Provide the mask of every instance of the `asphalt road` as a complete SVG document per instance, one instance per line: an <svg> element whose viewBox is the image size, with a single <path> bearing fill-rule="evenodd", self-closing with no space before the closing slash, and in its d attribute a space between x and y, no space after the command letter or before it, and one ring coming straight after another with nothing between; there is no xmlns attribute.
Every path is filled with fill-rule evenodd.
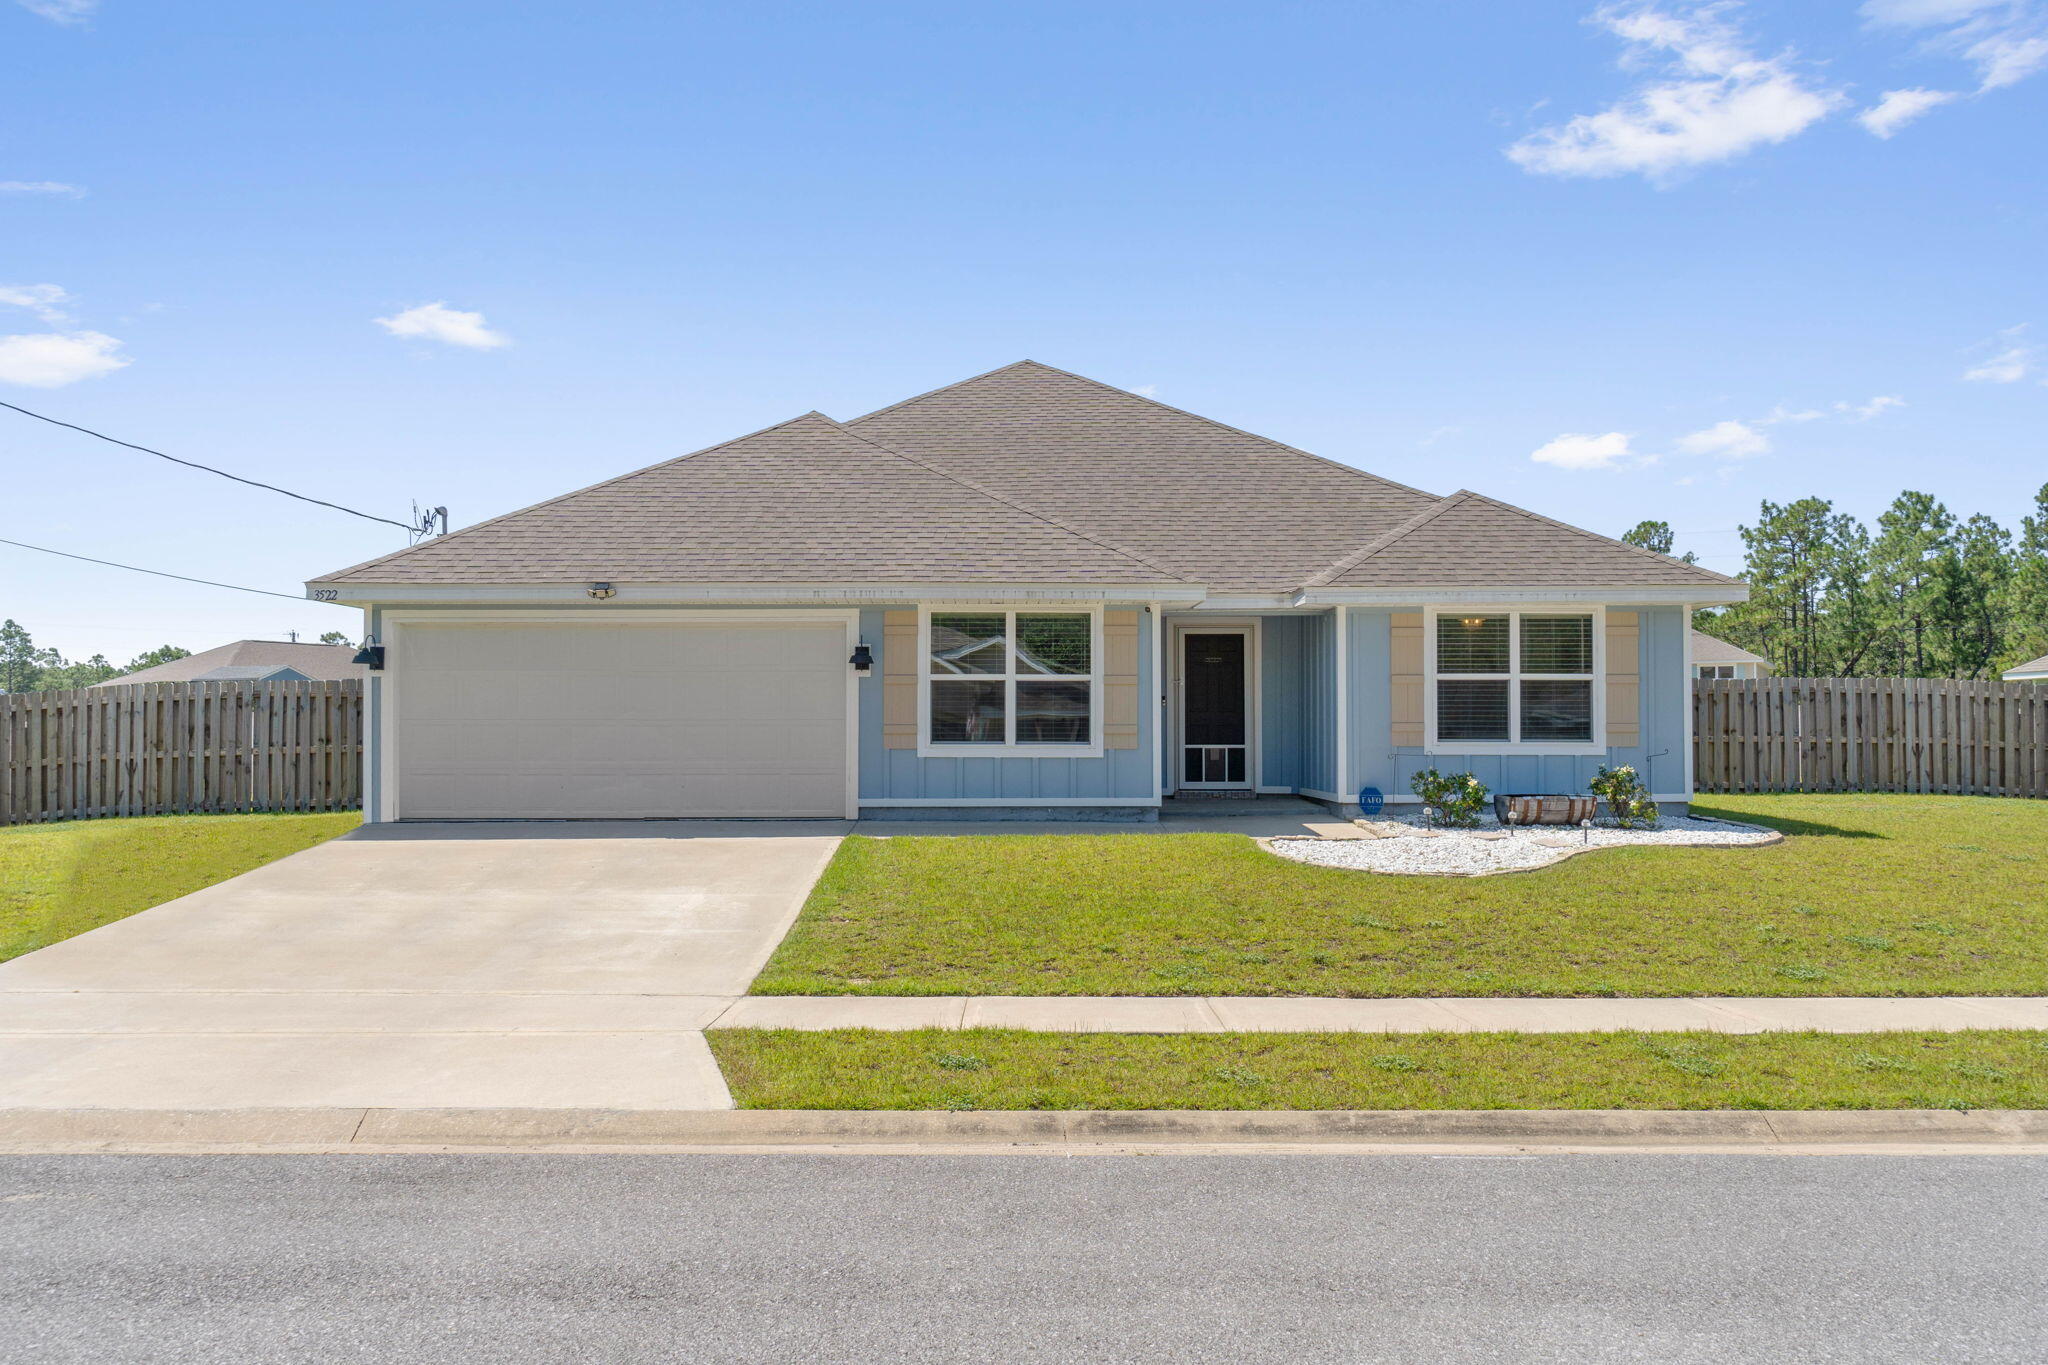
<svg viewBox="0 0 2048 1365"><path fill-rule="evenodd" d="M2040 1361L2048 1352L2048 1157L1601 1157L471 1156L64 1156L0 1158L0 1360L55 1365L65 1362L573 1362L1276 1361Z"/></svg>

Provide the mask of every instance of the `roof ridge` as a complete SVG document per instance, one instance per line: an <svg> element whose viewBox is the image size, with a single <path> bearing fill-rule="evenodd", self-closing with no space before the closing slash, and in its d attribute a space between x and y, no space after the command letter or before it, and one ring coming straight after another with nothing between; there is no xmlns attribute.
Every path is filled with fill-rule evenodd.
<svg viewBox="0 0 2048 1365"><path fill-rule="evenodd" d="M1338 560L1304 582L1303 589L1327 586L1334 580L1382 550L1420 529L1438 516L1462 502L1469 495L1469 490L1461 490L1441 498L1438 502L1395 527L1368 541L1356 550Z"/></svg>
<svg viewBox="0 0 2048 1365"><path fill-rule="evenodd" d="M1675 565L1720 582L1740 584L1743 580L1705 568L1695 563L1691 564L1679 558L1636 546L1618 538L1605 536L1543 515L1534 511L1468 490L1459 490L1464 496L1526 517L1572 534L1622 548L1666 566Z"/></svg>
<svg viewBox="0 0 2048 1365"><path fill-rule="evenodd" d="M1055 374L1106 390L1324 465L1354 477L1428 498L1439 496L1368 471L1220 421L1093 378L1027 358L1010 364L935 388L854 418L852 422L862 422L930 398L938 394L1011 370L1030 368Z"/></svg>
<svg viewBox="0 0 2048 1365"><path fill-rule="evenodd" d="M674 465L812 418L839 425L824 414L814 410L679 456L674 456L487 519L459 529L320 576L308 582L322 582L394 560L431 545L440 545L507 520Z"/></svg>
<svg viewBox="0 0 2048 1365"><path fill-rule="evenodd" d="M1007 495L852 429L847 425L822 414L817 415L850 437L989 498L1024 514L1131 560L1176 582L1194 581L1157 563L1148 557L1075 526L1058 517L1031 507Z"/></svg>

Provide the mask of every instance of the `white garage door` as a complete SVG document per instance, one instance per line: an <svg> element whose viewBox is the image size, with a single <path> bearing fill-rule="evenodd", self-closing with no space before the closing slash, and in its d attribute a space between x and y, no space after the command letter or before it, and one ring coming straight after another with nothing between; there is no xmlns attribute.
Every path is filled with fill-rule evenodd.
<svg viewBox="0 0 2048 1365"><path fill-rule="evenodd" d="M605 624L588 625L480 624L406 625L395 650L398 815L405 819L792 816L840 817L846 813L848 651L842 623Z"/></svg>

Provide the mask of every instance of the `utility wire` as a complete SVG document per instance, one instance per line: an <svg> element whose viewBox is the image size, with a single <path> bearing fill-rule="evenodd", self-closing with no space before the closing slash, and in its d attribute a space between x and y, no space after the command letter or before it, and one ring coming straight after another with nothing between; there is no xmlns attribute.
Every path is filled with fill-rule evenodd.
<svg viewBox="0 0 2048 1365"><path fill-rule="evenodd" d="M108 561L11 540L0 537L0 543L85 562L193 583L270 596L306 603L315 601L300 595L287 594L207 580Z"/></svg>
<svg viewBox="0 0 2048 1365"><path fill-rule="evenodd" d="M416 534L423 530L419 524L400 522L267 484L113 437L91 429L40 414L0 399L0 406L47 423L80 432L108 442L248 485L373 521L398 527Z"/></svg>

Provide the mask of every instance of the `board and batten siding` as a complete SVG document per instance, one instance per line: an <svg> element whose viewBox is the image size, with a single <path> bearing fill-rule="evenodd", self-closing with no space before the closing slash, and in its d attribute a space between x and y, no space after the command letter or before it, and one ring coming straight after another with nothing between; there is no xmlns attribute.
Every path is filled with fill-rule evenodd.
<svg viewBox="0 0 2048 1365"><path fill-rule="evenodd" d="M943 802L1033 801L1156 804L1157 792L1151 768L1151 726L1157 723L1156 686L1152 676L1152 613L1142 608L1114 605L1104 611L1103 712L1105 751L1100 757L921 757L917 751L917 612L914 606L862 609L860 631L876 652L876 673L860 683L859 799L863 804L888 801Z"/></svg>
<svg viewBox="0 0 2048 1365"><path fill-rule="evenodd" d="M1423 749L1423 615L1421 609L1353 607L1349 623L1351 771L1356 784L1377 786L1396 802L1413 800L1408 784L1414 773L1428 767L1471 772L1495 792L1581 792L1602 763L1635 765L1654 794L1681 798L1685 793L1685 725L1691 698L1684 662L1686 610L1675 607L1614 607L1607 610L1607 751L1605 755L1430 755Z"/></svg>

